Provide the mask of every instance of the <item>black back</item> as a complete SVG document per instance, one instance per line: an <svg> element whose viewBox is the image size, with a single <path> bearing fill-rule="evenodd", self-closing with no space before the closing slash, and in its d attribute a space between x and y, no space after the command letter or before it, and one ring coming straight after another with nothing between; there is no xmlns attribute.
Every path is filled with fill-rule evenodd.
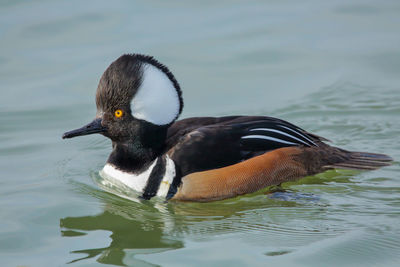
<svg viewBox="0 0 400 267"><path fill-rule="evenodd" d="M176 122L168 129L166 149L171 158L174 160L182 176L184 176L190 173L219 168L231 165L275 149L291 146L317 146L323 139L315 135L311 134L296 126L286 121L270 117L256 116L231 116L218 118L210 117L200 117L184 119Z"/></svg>

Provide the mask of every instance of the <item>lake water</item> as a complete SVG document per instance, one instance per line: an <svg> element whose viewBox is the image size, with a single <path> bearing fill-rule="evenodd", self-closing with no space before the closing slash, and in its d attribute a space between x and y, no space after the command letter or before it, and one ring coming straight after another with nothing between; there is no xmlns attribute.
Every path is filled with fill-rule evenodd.
<svg viewBox="0 0 400 267"><path fill-rule="evenodd" d="M73 266L93 266L103 264L137 266L258 266L278 265L327 266L399 266L400 260L400 135L400 1L196 1L58 1L25 1L1 0L0 6L0 257L2 266L59 266L69 263ZM61 133L89 122L95 115L94 95L100 75L112 61L122 54L133 52L151 54L171 68L183 89L185 108L182 117L236 114L272 115L288 120L312 132L332 140L333 144L347 149L385 153L396 159L392 166L371 172L331 171L284 185L285 192L254 194L212 203L163 203L155 200L139 203L105 192L95 182L110 150L110 142L101 136L90 136L64 141Z"/></svg>

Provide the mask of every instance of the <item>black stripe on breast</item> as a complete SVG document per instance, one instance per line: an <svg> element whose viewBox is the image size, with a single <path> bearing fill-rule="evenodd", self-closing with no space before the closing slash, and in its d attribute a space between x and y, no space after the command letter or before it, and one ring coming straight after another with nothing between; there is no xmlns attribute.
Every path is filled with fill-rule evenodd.
<svg viewBox="0 0 400 267"><path fill-rule="evenodd" d="M170 186L169 190L167 194L166 199L167 200L171 199L176 193L178 188L181 183L182 179L182 177L181 173L180 168L176 168L176 174L171 185Z"/></svg>
<svg viewBox="0 0 400 267"><path fill-rule="evenodd" d="M164 157L159 157L157 160L156 164L152 170L149 176L149 178L143 192L142 198L148 200L155 196L156 195L164 175L166 171L166 158Z"/></svg>

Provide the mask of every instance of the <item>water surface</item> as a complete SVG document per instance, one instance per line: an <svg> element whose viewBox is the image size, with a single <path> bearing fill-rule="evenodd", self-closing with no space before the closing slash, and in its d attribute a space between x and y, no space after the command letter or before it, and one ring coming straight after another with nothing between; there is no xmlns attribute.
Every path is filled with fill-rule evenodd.
<svg viewBox="0 0 400 267"><path fill-rule="evenodd" d="M211 1L192 2L170 1L38 1L0 1L0 257L4 266L90 266L103 264L145 266L265 266L270 264L315 266L330 265L398 266L400 262L400 179L399 174L400 142L400 5L398 1ZM95 182L110 150L110 142L101 136L92 136L63 141L60 134L90 121L95 115L94 95L98 80L107 66L121 54L132 52L151 54L170 67L183 88L185 107L182 117L237 114L272 115L288 120L347 149L390 154L396 161L392 166L373 172L331 171L284 185L285 192L263 192L212 203L165 203L155 200L138 203L106 192Z"/></svg>

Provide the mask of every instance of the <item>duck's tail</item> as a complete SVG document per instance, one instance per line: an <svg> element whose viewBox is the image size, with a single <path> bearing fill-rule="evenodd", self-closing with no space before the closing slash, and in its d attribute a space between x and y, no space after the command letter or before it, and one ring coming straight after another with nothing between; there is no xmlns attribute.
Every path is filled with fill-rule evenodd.
<svg viewBox="0 0 400 267"><path fill-rule="evenodd" d="M364 152L358 152L346 151L347 156L344 161L331 164L324 167L331 168L349 169L358 170L374 170L385 166L389 166L393 160L390 156L383 154Z"/></svg>

